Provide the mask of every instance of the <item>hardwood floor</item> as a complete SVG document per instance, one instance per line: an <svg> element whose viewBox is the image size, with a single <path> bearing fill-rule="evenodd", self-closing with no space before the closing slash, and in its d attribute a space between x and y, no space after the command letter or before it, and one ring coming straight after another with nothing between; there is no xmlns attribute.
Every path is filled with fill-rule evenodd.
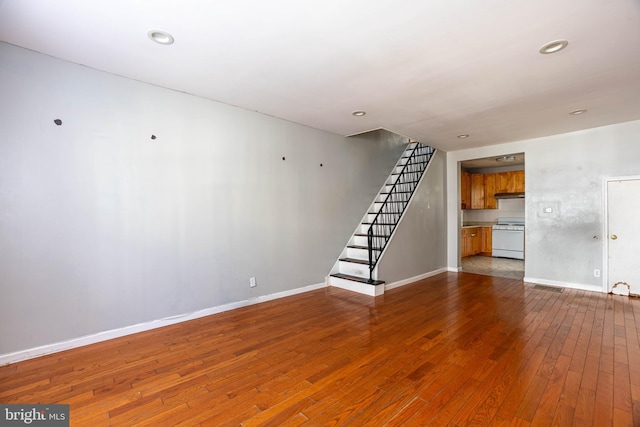
<svg viewBox="0 0 640 427"><path fill-rule="evenodd" d="M377 299L333 288L318 290L11 365L0 367L0 403L70 403L71 426L138 426L303 425L520 426L640 426L640 345L636 314L640 315L640 299L566 289L560 294L515 280L464 273L446 273L387 292Z"/></svg>

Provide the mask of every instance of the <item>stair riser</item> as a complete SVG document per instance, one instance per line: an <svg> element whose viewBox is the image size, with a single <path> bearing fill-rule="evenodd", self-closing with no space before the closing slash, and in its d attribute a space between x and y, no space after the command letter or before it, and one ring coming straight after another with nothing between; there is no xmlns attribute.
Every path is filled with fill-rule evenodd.
<svg viewBox="0 0 640 427"><path fill-rule="evenodd" d="M339 273L347 274L359 277L369 279L369 272L368 265L351 263L342 261L339 261Z"/></svg>
<svg viewBox="0 0 640 427"><path fill-rule="evenodd" d="M390 192L393 188L393 183L389 184L386 184L382 187L381 192L382 193L386 193Z"/></svg>
<svg viewBox="0 0 640 427"><path fill-rule="evenodd" d="M361 224L360 227L360 232L364 234L367 234L370 226L368 223L367 225Z"/></svg>
<svg viewBox="0 0 640 427"><path fill-rule="evenodd" d="M375 201L375 202L382 203L386 200L387 195L385 193L384 195L380 194L376 196Z"/></svg>
<svg viewBox="0 0 640 427"><path fill-rule="evenodd" d="M378 222L388 222L390 217L392 217L397 214L401 214L406 207L401 204L392 203L394 204L388 204L388 208L383 211L378 217ZM369 213L366 217L366 222L371 224L379 213ZM394 210L394 213L390 212L390 210Z"/></svg>
<svg viewBox="0 0 640 427"><path fill-rule="evenodd" d="M383 202L375 202L369 212L376 213L380 211L380 210L384 204ZM397 206L393 209L399 209L401 212L404 208L405 207L400 204L396 204ZM372 218L368 218L367 222L371 222ZM405 205L409 202L405 202L404 205ZM375 214L374 213L374 216L375 218Z"/></svg>
<svg viewBox="0 0 640 427"><path fill-rule="evenodd" d="M367 295L372 296L378 296L384 294L384 285L372 286L374 285L365 284L339 278L333 277L329 277L329 285L332 286Z"/></svg>
<svg viewBox="0 0 640 427"><path fill-rule="evenodd" d="M367 234L370 226L368 223L367 225L361 224L360 227L360 233L365 234ZM378 228L378 230L374 229L374 234L378 235L382 235L383 232L388 231L390 227L385 227L382 229L383 228Z"/></svg>
<svg viewBox="0 0 640 427"><path fill-rule="evenodd" d="M368 260L368 250L365 249L347 248L347 256L348 258L352 258Z"/></svg>
<svg viewBox="0 0 640 427"><path fill-rule="evenodd" d="M355 245L364 246L368 246L368 238L365 236L354 236L354 243Z"/></svg>
<svg viewBox="0 0 640 427"><path fill-rule="evenodd" d="M366 221L367 222L371 223L375 218L376 216L376 214L367 214Z"/></svg>

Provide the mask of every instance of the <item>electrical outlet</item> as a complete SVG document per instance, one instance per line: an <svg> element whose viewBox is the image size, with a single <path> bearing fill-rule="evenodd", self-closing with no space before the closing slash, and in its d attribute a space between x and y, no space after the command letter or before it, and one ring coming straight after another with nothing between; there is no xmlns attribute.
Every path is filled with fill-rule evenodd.
<svg viewBox="0 0 640 427"><path fill-rule="evenodd" d="M251 277L250 280L250 287L257 287L256 279L255 277Z"/></svg>
<svg viewBox="0 0 640 427"><path fill-rule="evenodd" d="M600 271L599 269L595 269L593 273L594 277L599 278L600 276Z"/></svg>

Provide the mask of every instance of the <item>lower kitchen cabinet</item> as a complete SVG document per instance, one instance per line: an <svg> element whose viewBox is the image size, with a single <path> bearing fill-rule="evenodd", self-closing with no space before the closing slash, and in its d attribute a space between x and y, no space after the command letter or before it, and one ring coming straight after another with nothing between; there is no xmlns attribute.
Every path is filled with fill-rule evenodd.
<svg viewBox="0 0 640 427"><path fill-rule="evenodd" d="M491 256L492 240L492 228L488 226L486 227L479 227L463 228L461 234L461 256L463 257L477 255Z"/></svg>
<svg viewBox="0 0 640 427"><path fill-rule="evenodd" d="M475 228L462 228L462 252L461 256L464 257L478 254L480 251L480 245L481 241L480 236L480 230L482 230L479 227Z"/></svg>
<svg viewBox="0 0 640 427"><path fill-rule="evenodd" d="M486 256L492 256L492 227L488 226L486 227L481 227L481 239L480 254Z"/></svg>

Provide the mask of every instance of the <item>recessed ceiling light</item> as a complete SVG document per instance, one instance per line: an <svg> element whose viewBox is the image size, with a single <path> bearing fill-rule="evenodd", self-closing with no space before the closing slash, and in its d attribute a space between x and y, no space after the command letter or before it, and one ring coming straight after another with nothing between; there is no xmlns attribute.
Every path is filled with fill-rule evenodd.
<svg viewBox="0 0 640 427"><path fill-rule="evenodd" d="M516 160L516 157L512 155L510 156L502 156L495 159L498 162L512 162Z"/></svg>
<svg viewBox="0 0 640 427"><path fill-rule="evenodd" d="M456 138L464 139L469 137L471 135L467 134L460 134L456 136L458 137Z"/></svg>
<svg viewBox="0 0 640 427"><path fill-rule="evenodd" d="M580 115L585 113L589 110L585 109L580 109L572 111L568 114L575 115Z"/></svg>
<svg viewBox="0 0 640 427"><path fill-rule="evenodd" d="M151 29L147 31L148 37L155 42L165 45L169 45L174 43L174 39L172 35L167 32L163 30L155 29Z"/></svg>
<svg viewBox="0 0 640 427"><path fill-rule="evenodd" d="M539 51L542 54L548 54L555 53L567 47L568 45L568 41L566 40L556 40L547 43L540 48Z"/></svg>
<svg viewBox="0 0 640 427"><path fill-rule="evenodd" d="M364 111L359 110L357 111L352 112L352 115L357 117L361 117L366 115L366 112Z"/></svg>

